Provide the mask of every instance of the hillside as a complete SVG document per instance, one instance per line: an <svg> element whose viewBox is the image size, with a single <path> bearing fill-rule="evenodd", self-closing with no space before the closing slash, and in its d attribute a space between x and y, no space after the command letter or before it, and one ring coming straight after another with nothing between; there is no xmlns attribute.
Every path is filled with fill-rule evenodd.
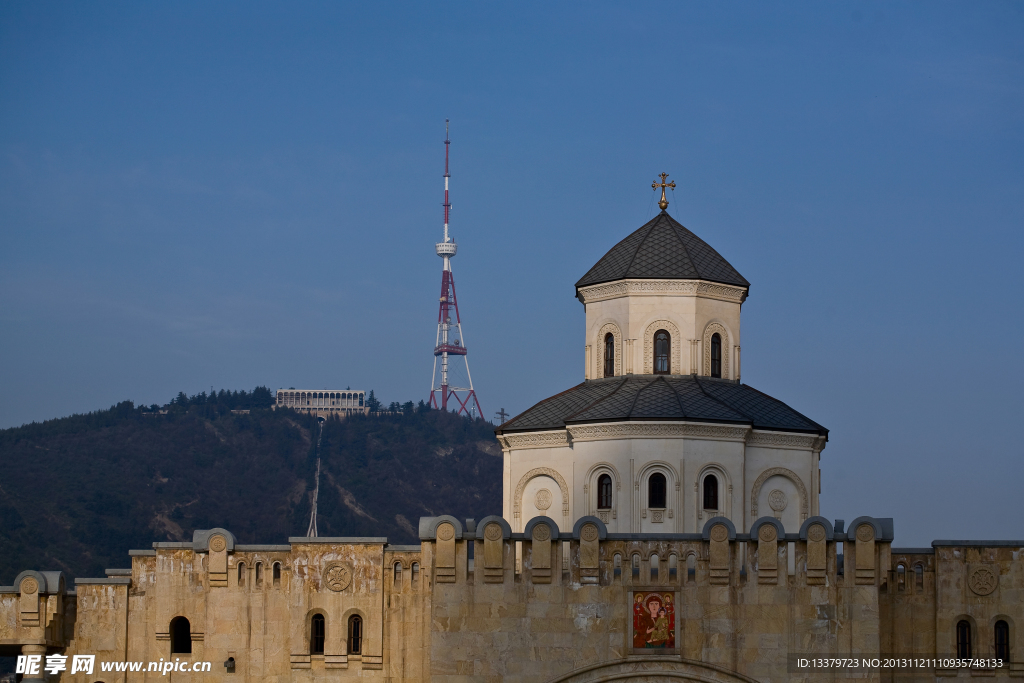
<svg viewBox="0 0 1024 683"><path fill-rule="evenodd" d="M61 569L73 576L102 576L103 568L128 566L128 549L149 548L154 540L190 540L193 529L220 526L231 530L242 543L284 543L288 536L304 536L308 526L315 467L316 419L290 410L268 410L270 393L261 388L253 392L221 392L219 396L186 398L183 394L166 406L166 415L125 401L110 409L0 431L0 549L0 584L8 584L21 569ZM490 424L406 403L404 413L326 421L323 428L318 527L320 536L387 536L392 543L417 543L416 528L419 516L449 513L461 518L500 514L502 458ZM231 408L251 408L250 414L232 414Z"/></svg>

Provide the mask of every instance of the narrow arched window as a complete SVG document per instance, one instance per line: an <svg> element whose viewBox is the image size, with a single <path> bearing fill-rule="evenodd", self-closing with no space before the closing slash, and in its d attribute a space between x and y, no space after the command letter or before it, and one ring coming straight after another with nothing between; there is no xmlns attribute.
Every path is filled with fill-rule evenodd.
<svg viewBox="0 0 1024 683"><path fill-rule="evenodd" d="M675 581L678 573L678 560L676 554L670 554L668 563L669 571L669 580L673 582Z"/></svg>
<svg viewBox="0 0 1024 683"><path fill-rule="evenodd" d="M1010 643L1009 624L1004 620L1000 620L995 623L994 639L995 645L995 655L997 659L1001 659L1005 662L1010 662Z"/></svg>
<svg viewBox="0 0 1024 683"><path fill-rule="evenodd" d="M906 590L906 567L902 564L897 565L897 590L902 592Z"/></svg>
<svg viewBox="0 0 1024 683"><path fill-rule="evenodd" d="M621 559L622 559L620 554L616 553L613 557L613 574L614 578L620 578L622 569Z"/></svg>
<svg viewBox="0 0 1024 683"><path fill-rule="evenodd" d="M924 570L923 566L919 563L914 566L915 578L915 586L917 592L923 592L924 576Z"/></svg>
<svg viewBox="0 0 1024 683"><path fill-rule="evenodd" d="M349 618L348 627L348 655L357 655L361 653L362 635L362 618L358 615L353 615Z"/></svg>
<svg viewBox="0 0 1024 683"><path fill-rule="evenodd" d="M648 508L666 508L666 479L664 475L656 472L650 476L648 484Z"/></svg>
<svg viewBox="0 0 1024 683"><path fill-rule="evenodd" d="M324 615L320 614L315 614L311 617L310 628L310 655L323 655L325 651L326 624Z"/></svg>
<svg viewBox="0 0 1024 683"><path fill-rule="evenodd" d="M956 630L956 637L957 657L963 659L970 659L972 655L971 632L971 624L966 620L961 620L957 623Z"/></svg>
<svg viewBox="0 0 1024 683"><path fill-rule="evenodd" d="M263 564L259 562L255 564L255 586L257 589L262 588L263 584Z"/></svg>
<svg viewBox="0 0 1024 683"><path fill-rule="evenodd" d="M717 378L722 378L722 340L720 334L714 333L711 339L711 376Z"/></svg>
<svg viewBox="0 0 1024 683"><path fill-rule="evenodd" d="M650 577L652 582L656 582L659 576L659 559L657 554L652 554L649 561L650 569Z"/></svg>
<svg viewBox="0 0 1024 683"><path fill-rule="evenodd" d="M598 509L610 509L612 506L612 481L610 475L606 474L602 474L598 480L598 488L597 505Z"/></svg>
<svg viewBox="0 0 1024 683"><path fill-rule="evenodd" d="M402 572L403 570L401 562L396 562L393 569L394 583L395 588L400 590L402 582Z"/></svg>
<svg viewBox="0 0 1024 683"><path fill-rule="evenodd" d="M171 644L171 654L192 654L191 634L190 621L181 615L171 620L169 628Z"/></svg>
<svg viewBox="0 0 1024 683"><path fill-rule="evenodd" d="M640 570L640 554L633 554L631 561L631 575L634 580L636 580L639 578Z"/></svg>
<svg viewBox="0 0 1024 683"><path fill-rule="evenodd" d="M419 572L420 571L419 564L413 561L411 569L411 582L412 586L416 586L418 584Z"/></svg>
<svg viewBox="0 0 1024 683"><path fill-rule="evenodd" d="M272 575L273 585L276 589L280 587L281 575L281 563L276 561L273 565Z"/></svg>
<svg viewBox="0 0 1024 683"><path fill-rule="evenodd" d="M247 570L246 566L244 562L239 562L237 568L237 586L242 587L246 586Z"/></svg>
<svg viewBox="0 0 1024 683"><path fill-rule="evenodd" d="M710 474L705 476L703 483L703 509L717 511L719 508L718 481L716 475Z"/></svg>
<svg viewBox="0 0 1024 683"><path fill-rule="evenodd" d="M604 340L604 377L614 377L614 337L612 333L606 333Z"/></svg>
<svg viewBox="0 0 1024 683"><path fill-rule="evenodd" d="M669 333L663 329L657 331L654 336L654 374L670 374L671 369L670 362L670 353L671 339Z"/></svg>

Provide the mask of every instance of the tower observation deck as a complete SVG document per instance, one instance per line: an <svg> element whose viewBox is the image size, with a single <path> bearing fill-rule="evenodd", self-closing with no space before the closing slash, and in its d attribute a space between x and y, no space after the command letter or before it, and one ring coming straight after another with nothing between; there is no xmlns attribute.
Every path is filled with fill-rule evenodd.
<svg viewBox="0 0 1024 683"><path fill-rule="evenodd" d="M444 215L443 240L435 245L436 254L443 259L442 279L439 301L438 327L434 350L434 357L430 403L432 407L447 410L449 399L458 404L457 413L480 417L482 413L473 385L468 363L468 354L461 322L451 261L457 252L457 244L449 233L450 205L449 198L449 148L448 121L446 120L444 191ZM459 364L456 358L462 356L463 362ZM461 370L464 365L464 378Z"/></svg>

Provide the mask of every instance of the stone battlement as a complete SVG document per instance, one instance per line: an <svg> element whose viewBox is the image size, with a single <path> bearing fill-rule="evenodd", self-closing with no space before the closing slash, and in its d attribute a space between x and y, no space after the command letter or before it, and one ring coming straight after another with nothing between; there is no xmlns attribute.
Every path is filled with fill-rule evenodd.
<svg viewBox="0 0 1024 683"><path fill-rule="evenodd" d="M289 538L287 544L239 544L227 529L196 531L191 542L156 542L151 549L130 551L131 568L106 570L104 578L78 578L70 591L61 572L21 572L14 585L0 588L0 654L95 654L99 660L155 661L174 657L215 662L202 679L309 680L326 675L414 681L521 681L594 680L642 660L655 669L723 681L792 680L786 664L793 655L872 657L884 652L928 658L955 655L958 623L970 622L976 656L991 656L998 621L1015 625L1024 620L1024 541L935 542L932 548L892 548L893 526L891 519L860 517L849 525L811 516L796 530L786 530L776 518L762 517L741 533L724 517L708 519L701 533L612 534L598 517L581 517L568 532L546 517L535 517L517 534L501 516L468 521L442 515L419 520L420 546L390 545L386 538ZM1024 677L1024 665L1010 664L989 674ZM93 683L97 676L64 673L65 681ZM870 680L893 680L877 670L864 676ZM957 673L929 669L926 678ZM1011 653L1024 646L1013 639Z"/></svg>

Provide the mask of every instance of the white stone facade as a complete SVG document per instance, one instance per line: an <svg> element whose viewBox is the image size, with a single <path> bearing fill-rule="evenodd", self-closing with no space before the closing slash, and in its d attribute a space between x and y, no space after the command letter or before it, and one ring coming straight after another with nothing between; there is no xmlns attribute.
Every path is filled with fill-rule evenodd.
<svg viewBox="0 0 1024 683"><path fill-rule="evenodd" d="M539 514L552 518L564 530L571 530L573 521L589 514L601 518L611 533L698 533L710 517L724 516L742 530L763 515L776 516L787 529L797 529L810 516L818 515L819 455L825 444L821 436L753 430L747 427L678 422L633 422L570 426L563 430L503 435L500 439L504 452L504 516L518 533L528 521ZM657 472L666 477L666 506L657 508L649 506L650 477ZM604 474L611 476L613 493L610 507L598 508L598 480ZM717 479L717 508L704 508L704 483L709 474ZM551 493L550 504L538 506L537 493L543 489ZM774 509L768 499L774 490L783 492L776 495Z"/></svg>
<svg viewBox="0 0 1024 683"><path fill-rule="evenodd" d="M654 334L664 328L671 336L671 365L668 374L693 374L711 377L710 339L717 331L722 337L722 378L739 380L740 376L740 309L747 295L746 288L697 280L622 280L580 288L578 295L586 308L585 379L605 378L604 352L606 335L611 333L615 341L615 374L653 374Z"/></svg>

